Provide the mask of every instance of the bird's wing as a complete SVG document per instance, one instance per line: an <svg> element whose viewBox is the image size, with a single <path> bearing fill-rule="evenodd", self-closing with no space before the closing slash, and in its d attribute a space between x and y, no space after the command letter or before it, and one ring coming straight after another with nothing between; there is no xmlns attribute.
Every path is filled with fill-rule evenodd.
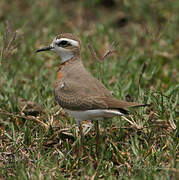
<svg viewBox="0 0 179 180"><path fill-rule="evenodd" d="M55 98L61 107L73 110L80 110L99 109L104 109L108 108L104 100L100 100L100 96L99 91L100 90L93 86L83 84L85 83L79 83L78 81L66 80L67 81L62 82L64 81L59 82L55 89L54 94L55 94Z"/></svg>
<svg viewBox="0 0 179 180"><path fill-rule="evenodd" d="M78 81L66 80L66 81L62 82L64 81L59 82L55 89L55 98L61 107L64 108L74 110L80 110L101 109L120 109L125 111L127 113L126 108L131 107L138 106L142 106L142 104L130 102L121 101L113 97L109 91L102 84L101 88L103 89L99 89L99 83L97 87L93 84L89 84L87 85L83 83L79 83ZM104 89L102 88L105 88L105 92L104 94Z"/></svg>
<svg viewBox="0 0 179 180"><path fill-rule="evenodd" d="M102 97L101 96L101 100L105 101L108 107L112 108L113 109L124 108L124 109L126 108L135 107L148 106L148 104L144 104L135 102L130 102L119 100L113 97L112 98Z"/></svg>

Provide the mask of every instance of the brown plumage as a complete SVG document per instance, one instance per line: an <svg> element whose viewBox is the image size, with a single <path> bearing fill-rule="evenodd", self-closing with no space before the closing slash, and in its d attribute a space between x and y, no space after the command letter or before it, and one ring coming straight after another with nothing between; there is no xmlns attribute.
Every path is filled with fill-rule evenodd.
<svg viewBox="0 0 179 180"><path fill-rule="evenodd" d="M80 110L103 109L118 109L122 111L127 113L127 112L126 108L133 107L144 106L144 104L139 103L122 101L117 99L113 97L109 90L97 79L92 76L91 75L84 67L82 62L78 57L72 59L60 68L59 72L57 73L63 75L61 78L57 78L55 85L55 89L54 94L55 94L55 98L61 107L72 110Z"/></svg>

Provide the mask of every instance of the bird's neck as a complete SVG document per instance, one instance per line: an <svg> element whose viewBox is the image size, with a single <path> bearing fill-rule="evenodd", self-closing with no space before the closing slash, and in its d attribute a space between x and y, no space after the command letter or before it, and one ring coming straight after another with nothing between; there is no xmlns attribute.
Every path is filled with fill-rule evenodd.
<svg viewBox="0 0 179 180"><path fill-rule="evenodd" d="M80 61L81 63L81 59L77 56L73 55L73 56L70 57L72 58L69 58L64 61L62 60L60 67L66 66L67 64L71 64L76 63L77 60L77 62Z"/></svg>

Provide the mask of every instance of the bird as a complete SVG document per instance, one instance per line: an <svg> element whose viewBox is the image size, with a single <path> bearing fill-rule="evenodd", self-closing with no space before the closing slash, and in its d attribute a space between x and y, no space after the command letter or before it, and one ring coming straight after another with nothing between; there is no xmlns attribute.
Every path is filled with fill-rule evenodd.
<svg viewBox="0 0 179 180"><path fill-rule="evenodd" d="M107 118L111 118L115 116L125 116L129 114L128 108L135 107L147 106L149 104L145 104L134 102L129 102L117 99L112 94L98 79L92 76L90 72L87 71L83 63L81 55L81 50L82 46L80 38L75 35L71 33L62 33L55 37L50 45L36 50L36 52L48 51L52 51L56 53L61 59L61 64L58 70L56 80L54 84L54 93L55 99L59 105L63 108L63 110L73 117L78 125L81 138L82 145L84 140L82 129L81 122L85 120L91 120L93 121L104 120Z"/></svg>

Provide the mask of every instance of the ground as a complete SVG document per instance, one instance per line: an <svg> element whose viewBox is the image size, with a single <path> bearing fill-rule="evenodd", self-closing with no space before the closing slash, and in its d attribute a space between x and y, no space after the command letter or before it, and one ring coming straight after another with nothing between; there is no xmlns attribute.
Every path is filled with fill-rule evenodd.
<svg viewBox="0 0 179 180"><path fill-rule="evenodd" d="M7 179L140 179L179 179L179 130L179 49L179 4L178 0L143 0L139 1L97 0L81 0L77 1L53 0L33 0L27 1L15 0L11 2L0 0L0 50L1 54L0 61L0 179ZM150 107L131 109L132 118L131 123L119 117L103 122L99 122L101 142L98 157L95 149L96 145L95 132L91 122L87 121L83 123L84 130L92 129L85 135L85 150L83 154L80 153L79 132L74 120L66 114L56 103L53 96L53 84L61 60L52 52L35 54L35 50L49 44L56 35L65 32L70 32L80 36L82 43L82 56L85 66L95 77L99 78L112 93L119 99L152 104ZM115 52L100 64L89 51L88 44L92 46L99 56L103 55L115 41Z"/></svg>

